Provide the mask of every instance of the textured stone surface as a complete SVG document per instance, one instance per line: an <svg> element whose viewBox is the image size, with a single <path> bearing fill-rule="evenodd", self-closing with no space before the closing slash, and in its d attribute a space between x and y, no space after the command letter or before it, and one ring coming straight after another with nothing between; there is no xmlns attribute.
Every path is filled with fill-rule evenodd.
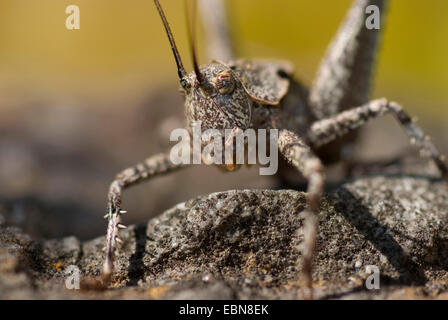
<svg viewBox="0 0 448 320"><path fill-rule="evenodd" d="M65 289L65 270L70 265L79 266L83 280L99 276L103 255L104 237L80 243L75 237L52 240L33 240L18 229L4 225L0 227L0 298L69 298L244 299L251 298L284 299L302 298L300 275L300 253L302 217L300 213L305 203L304 193L290 190L232 190L199 197L178 205L146 223L140 223L120 232L124 242L117 260L117 272L109 289L102 291ZM410 177L376 176L360 179L345 183L326 196L321 205L320 227L314 273L316 297L325 299L404 298L448 298L448 186L435 179L415 175ZM381 290L365 290L364 281L369 275L364 268L368 265L377 265L381 273Z"/></svg>

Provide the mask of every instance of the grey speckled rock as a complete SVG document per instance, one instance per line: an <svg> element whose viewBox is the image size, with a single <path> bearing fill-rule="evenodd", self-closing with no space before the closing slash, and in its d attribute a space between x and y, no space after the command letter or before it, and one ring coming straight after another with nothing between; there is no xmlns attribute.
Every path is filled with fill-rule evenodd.
<svg viewBox="0 0 448 320"><path fill-rule="evenodd" d="M178 205L146 223L136 225L120 232L124 242L117 260L117 272L110 289L101 292L88 290L70 291L64 287L64 268L70 265L79 266L83 278L99 276L103 255L104 237L81 243L73 236L60 240L38 241L32 240L17 229L2 227L0 231L0 298L93 298L244 299L251 298L284 299L301 298L300 279L300 253L302 217L300 213L305 204L304 193L288 190L233 190L203 196ZM319 234L314 276L317 298L448 298L448 188L444 183L424 177L379 177L361 178L343 185L322 200ZM381 273L381 290L365 290L364 281L369 276L364 268L368 265L377 265Z"/></svg>

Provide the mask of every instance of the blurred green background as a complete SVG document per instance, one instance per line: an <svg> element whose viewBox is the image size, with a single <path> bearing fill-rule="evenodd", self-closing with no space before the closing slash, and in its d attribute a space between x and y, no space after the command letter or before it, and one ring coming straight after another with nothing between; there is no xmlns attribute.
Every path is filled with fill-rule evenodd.
<svg viewBox="0 0 448 320"><path fill-rule="evenodd" d="M0 0L0 216L37 236L51 237L74 234L84 239L104 233L105 200L108 187L116 173L150 155L168 150L170 131L183 125L183 111L175 65L162 25L151 0ZM386 97L402 103L411 114L420 118L421 125L443 151L448 152L448 18L448 0L391 0L375 78L373 97ZM238 52L241 56L286 59L295 63L297 77L307 84L311 83L328 44L350 5L351 0L227 0L228 13ZM160 213L171 206L201 194L237 188L270 188L276 186L274 180L258 176L258 169L240 170L238 174L225 174L211 167L197 166L125 192L124 206L131 214L125 217L125 224L138 222ZM392 157L409 146L408 138L391 118L374 120L365 132L359 154L372 158ZM191 70L183 0L162 0L186 67ZM66 6L76 4L80 9L80 30L66 30ZM199 27L200 63L208 63Z"/></svg>

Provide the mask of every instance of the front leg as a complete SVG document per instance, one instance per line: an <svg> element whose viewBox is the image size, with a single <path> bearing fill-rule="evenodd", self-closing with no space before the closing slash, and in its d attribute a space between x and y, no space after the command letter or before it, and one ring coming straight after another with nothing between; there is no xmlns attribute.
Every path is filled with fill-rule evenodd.
<svg viewBox="0 0 448 320"><path fill-rule="evenodd" d="M388 113L393 114L396 119L401 125L409 136L412 144L415 144L420 150L420 155L429 157L434 161L441 173L443 178L448 182L448 169L446 165L444 157L430 140L428 136L425 136L423 132L412 120L399 104L393 102L389 102L385 99L378 99L358 107L340 113L332 117L315 122L311 127L308 133L308 137L311 143L313 148L317 148L334 140L365 124L368 120L373 119Z"/></svg>
<svg viewBox="0 0 448 320"><path fill-rule="evenodd" d="M106 240L106 251L105 260L103 266L103 271L102 278L107 283L110 279L112 275L114 267L114 256L117 246L117 242L121 241L118 235L118 230L124 227L121 223L121 215L127 212L121 209L122 195L122 191L127 188L138 183L153 177L159 175L178 169L184 166L183 164L175 164L171 162L169 153L152 156L135 166L124 170L116 176L115 180L110 185L108 196L108 212L105 216L109 218Z"/></svg>
<svg viewBox="0 0 448 320"><path fill-rule="evenodd" d="M324 183L325 177L324 172L324 168L320 160L303 141L298 135L291 131L287 130L281 130L279 134L279 150L290 163L301 172L308 182L307 193L307 208L305 212L304 239L303 266L302 271L305 282L308 288L312 290L312 261L315 248L316 238L318 226L318 216L320 202L324 187Z"/></svg>

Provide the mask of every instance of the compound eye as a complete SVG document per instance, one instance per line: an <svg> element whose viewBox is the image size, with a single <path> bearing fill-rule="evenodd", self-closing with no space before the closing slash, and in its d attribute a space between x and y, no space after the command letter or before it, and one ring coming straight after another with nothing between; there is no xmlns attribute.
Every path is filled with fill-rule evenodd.
<svg viewBox="0 0 448 320"><path fill-rule="evenodd" d="M189 81L184 78L183 77L180 81L180 84L184 90L188 90L190 88L190 84Z"/></svg>
<svg viewBox="0 0 448 320"><path fill-rule="evenodd" d="M219 73L216 78L216 87L220 94L230 94L234 91L235 85L235 81L230 72L228 71L224 71L220 73Z"/></svg>

